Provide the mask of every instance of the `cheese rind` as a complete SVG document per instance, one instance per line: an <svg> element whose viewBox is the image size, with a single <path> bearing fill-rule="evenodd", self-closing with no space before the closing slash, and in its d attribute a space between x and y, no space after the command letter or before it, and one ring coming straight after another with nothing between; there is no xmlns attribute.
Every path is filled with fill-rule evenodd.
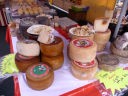
<svg viewBox="0 0 128 96"><path fill-rule="evenodd" d="M47 63L51 66L53 70L57 70L58 69L63 65L64 60L64 56L65 55L61 54L58 56L48 57L43 55L41 58L42 62L46 62Z"/></svg>
<svg viewBox="0 0 128 96"><path fill-rule="evenodd" d="M40 48L38 43L36 41L32 40L24 40L22 41L18 41L16 45L17 49L17 52L22 55L27 56L39 56L40 52Z"/></svg>
<svg viewBox="0 0 128 96"><path fill-rule="evenodd" d="M106 45L110 38L111 32L108 28L108 30L104 32L96 32L94 35L94 41L96 42L97 46L97 51L103 51Z"/></svg>
<svg viewBox="0 0 128 96"><path fill-rule="evenodd" d="M94 63L92 67L92 64L89 68L89 65L86 69L86 67L81 67L76 64L77 63L72 60L71 63L71 71L74 77L76 77L78 79L82 80L86 80L93 79L98 69L98 65L97 60L94 60Z"/></svg>
<svg viewBox="0 0 128 96"><path fill-rule="evenodd" d="M94 59L96 55L97 47L96 43L87 39L83 38L78 38L80 39L75 39L70 42L69 47L69 57L73 60L80 62L84 62L82 63L87 62L91 62L93 59L94 61ZM83 45L82 43L83 41ZM79 44L80 42L80 46Z"/></svg>

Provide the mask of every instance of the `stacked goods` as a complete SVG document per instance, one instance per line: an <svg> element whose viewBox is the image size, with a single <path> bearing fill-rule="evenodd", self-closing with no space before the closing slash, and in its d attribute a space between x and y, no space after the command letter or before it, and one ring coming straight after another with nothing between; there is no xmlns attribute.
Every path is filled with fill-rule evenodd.
<svg viewBox="0 0 128 96"><path fill-rule="evenodd" d="M37 62L37 64L32 66L27 69L26 74L26 79L29 86L30 87L35 90L43 90L49 87L50 87L53 82L54 78L54 74L52 70L48 65L44 64L40 63L42 64L38 64Z"/></svg>
<svg viewBox="0 0 128 96"><path fill-rule="evenodd" d="M92 27L93 26L83 25L85 26L80 26L74 27L69 30L69 34L70 34L72 39L81 38L86 38L92 40L93 40L94 36L94 31Z"/></svg>
<svg viewBox="0 0 128 96"><path fill-rule="evenodd" d="M117 59L114 55L110 54L101 54L97 56L98 61L99 65L99 68L104 70L107 71L112 71L116 70L117 66L118 68L119 62L118 57Z"/></svg>
<svg viewBox="0 0 128 96"><path fill-rule="evenodd" d="M35 24L37 25L33 25L27 29L27 34L25 35L27 35L29 39L36 40L37 40L40 33L41 32L44 34L46 34L42 32L46 32L45 31L47 32L48 32L48 33L53 31L53 30L50 26ZM43 37L45 38L45 36ZM44 40L45 40L46 39L44 39Z"/></svg>
<svg viewBox="0 0 128 96"><path fill-rule="evenodd" d="M82 80L86 79L90 79L94 78L94 76L97 71L98 64L96 60L91 61L93 62L87 63L83 63L72 60L71 63L72 67L71 65L71 69L73 76L76 76L74 77L78 78Z"/></svg>
<svg viewBox="0 0 128 96"><path fill-rule="evenodd" d="M27 0L23 0L20 2L18 2L18 12L17 10L19 16L20 15L35 15L43 13L43 11L42 7L41 7L37 4L38 3L34 1L36 0L31 0L25 1Z"/></svg>
<svg viewBox="0 0 128 96"><path fill-rule="evenodd" d="M38 40L40 43L41 54L41 58L42 62L48 63L53 69L54 70L55 70L61 67L64 61L63 51L64 43L63 45L63 40L59 37L53 35L52 32L53 31L49 31L43 30L45 31L41 31L39 35Z"/></svg>
<svg viewBox="0 0 128 96"><path fill-rule="evenodd" d="M27 68L32 65L37 63L40 62L39 53L40 55L40 50L39 45L36 41L32 40L24 40L22 41L18 41L16 46L17 48L17 52L15 58L16 65L20 72L26 72Z"/></svg>
<svg viewBox="0 0 128 96"><path fill-rule="evenodd" d="M99 18L95 20L94 23L94 27L95 31L94 40L97 44L97 51L103 51L106 45L110 38L111 32L108 28L110 20L109 18Z"/></svg>
<svg viewBox="0 0 128 96"><path fill-rule="evenodd" d="M95 42L88 40L90 39L81 38L77 38L79 39L74 39L70 42L69 47L69 56L71 60L71 70L73 75L77 78L82 80L87 79L92 79L94 76L97 70L97 65L98 65L96 60L95 60L97 48L97 46Z"/></svg>
<svg viewBox="0 0 128 96"><path fill-rule="evenodd" d="M117 38L111 45L111 50L113 54L123 57L127 57L126 58L128 57L128 32L127 32L122 35L123 36L117 37Z"/></svg>

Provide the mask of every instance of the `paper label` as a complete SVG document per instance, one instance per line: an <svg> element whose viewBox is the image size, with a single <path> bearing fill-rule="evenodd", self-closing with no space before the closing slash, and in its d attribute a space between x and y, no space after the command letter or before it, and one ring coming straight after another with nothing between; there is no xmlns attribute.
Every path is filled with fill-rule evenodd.
<svg viewBox="0 0 128 96"><path fill-rule="evenodd" d="M106 88L107 89L111 89L113 95L114 95L116 90L121 91L121 89L126 88L126 87L128 84L128 70L124 70L123 68L120 68L112 72L102 71L104 70L102 70L97 73L96 78L99 79L102 84L103 82Z"/></svg>

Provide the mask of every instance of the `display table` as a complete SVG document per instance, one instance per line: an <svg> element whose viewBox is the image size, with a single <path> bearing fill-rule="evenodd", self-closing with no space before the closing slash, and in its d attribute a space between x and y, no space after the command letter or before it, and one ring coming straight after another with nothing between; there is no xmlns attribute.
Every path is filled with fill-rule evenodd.
<svg viewBox="0 0 128 96"><path fill-rule="evenodd" d="M62 38L64 42L64 52L63 50L64 56L64 61L63 66L59 69L55 71L54 72L54 81L53 83L48 89L39 91L33 90L30 88L29 87L26 82L26 78L25 73L19 73L16 78L15 76L14 82L15 86L15 92L17 92L15 96L60 96L58 95L65 96L102 96L102 92L99 91L103 90L102 91L107 93L108 92L103 85L104 84L99 83L97 79L89 80L79 80L74 77L73 76L70 71L70 61L67 55L67 46L69 43L69 39L66 39L66 35L62 36L62 34L60 35L58 31L55 30L53 34ZM11 36L9 31L8 29L7 36L10 35L8 39L7 40L9 41L11 50L13 49L12 53L13 52L14 53L18 52L16 50L16 46L17 38ZM108 45L104 52L108 52L109 51L109 47L110 43L108 43ZM121 64L120 64L121 67L125 65ZM63 94L67 92L70 92L67 94ZM110 95L106 95L104 96L108 96ZM126 63L125 66L127 65ZM71 91L72 90L74 91Z"/></svg>

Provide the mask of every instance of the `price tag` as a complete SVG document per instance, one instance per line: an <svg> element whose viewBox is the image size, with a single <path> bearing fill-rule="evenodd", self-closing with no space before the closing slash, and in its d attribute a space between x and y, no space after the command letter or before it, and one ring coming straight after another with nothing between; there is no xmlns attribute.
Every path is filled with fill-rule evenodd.
<svg viewBox="0 0 128 96"><path fill-rule="evenodd" d="M121 91L121 89L126 88L126 87L128 84L128 70L124 70L123 68L120 68L116 70L111 72L107 72L102 70L96 74L96 78L100 80L101 83L105 83L104 84L106 88L107 89L111 89L113 96L115 94L115 90Z"/></svg>

